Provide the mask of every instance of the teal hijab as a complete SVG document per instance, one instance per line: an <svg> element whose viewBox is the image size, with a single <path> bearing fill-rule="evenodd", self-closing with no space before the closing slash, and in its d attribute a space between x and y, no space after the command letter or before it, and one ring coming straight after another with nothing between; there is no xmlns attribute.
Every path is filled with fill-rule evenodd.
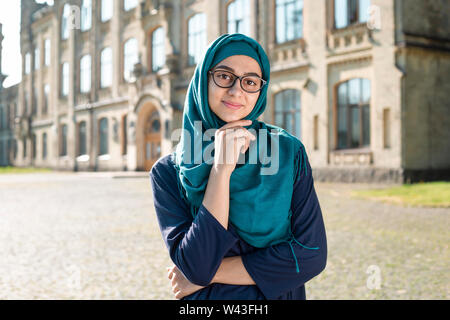
<svg viewBox="0 0 450 320"><path fill-rule="evenodd" d="M246 55L255 59L260 65L263 79L268 82L261 91L255 106L250 114L243 119L253 120L252 125L244 127L256 134L257 140L251 143L245 155L245 161L238 163L231 176L230 189L229 221L242 239L251 245L260 248L292 240L291 225L291 201L294 182L299 178L301 169L305 169L304 147L298 139L279 127L256 120L265 111L270 73L270 67L268 58L260 44L251 38L241 34L225 34L216 39L208 48L202 61L197 65L192 79L188 88L184 107L181 138L173 155L178 176L179 192L189 205L192 216L195 217L202 203L214 157L214 135L209 139L204 137L207 129L218 129L226 123L211 110L208 103L208 71L224 59L233 55Z"/></svg>

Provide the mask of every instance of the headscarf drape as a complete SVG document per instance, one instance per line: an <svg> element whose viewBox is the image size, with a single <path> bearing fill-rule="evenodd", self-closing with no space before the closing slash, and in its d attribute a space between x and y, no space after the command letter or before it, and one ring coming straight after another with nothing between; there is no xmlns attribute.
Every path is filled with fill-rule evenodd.
<svg viewBox="0 0 450 320"><path fill-rule="evenodd" d="M268 58L260 44L251 38L241 34L225 34L216 39L208 48L202 61L198 63L188 88L184 106L181 137L173 155L177 168L179 192L190 206L191 214L195 217L202 203L213 161L214 151L210 152L214 145L214 135L209 139L203 139L206 129L218 129L226 124L210 108L208 102L208 73L216 64L229 56L243 54L254 58L260 65L263 79L268 82L263 88L253 109L245 118L253 121L251 125L244 127L256 134L257 140L251 143L244 157L246 161L237 164L230 178L230 193L229 220L243 240L256 247L265 247L291 239L291 200L294 182L299 178L301 170L305 169L304 148L300 140L279 127L256 120L265 111L267 100L267 93L270 75L270 67Z"/></svg>

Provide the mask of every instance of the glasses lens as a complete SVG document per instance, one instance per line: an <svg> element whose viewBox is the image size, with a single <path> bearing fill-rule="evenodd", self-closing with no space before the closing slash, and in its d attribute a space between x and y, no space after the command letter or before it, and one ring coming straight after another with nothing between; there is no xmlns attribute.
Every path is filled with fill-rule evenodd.
<svg viewBox="0 0 450 320"><path fill-rule="evenodd" d="M216 84L222 87L231 87L235 80L235 76L232 74L226 71L215 71L213 75L214 76L214 80Z"/></svg>
<svg viewBox="0 0 450 320"><path fill-rule="evenodd" d="M261 89L262 83L262 79L258 77L254 76L247 76L243 78L242 79L242 86L245 91L252 92L256 92Z"/></svg>

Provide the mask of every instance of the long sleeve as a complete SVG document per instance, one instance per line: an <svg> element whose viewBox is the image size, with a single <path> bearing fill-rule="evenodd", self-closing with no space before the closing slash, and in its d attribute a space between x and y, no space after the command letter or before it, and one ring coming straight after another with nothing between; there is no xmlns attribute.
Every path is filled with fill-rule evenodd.
<svg viewBox="0 0 450 320"><path fill-rule="evenodd" d="M167 162L167 158L163 158L155 164L150 172L150 177L156 214L161 232L171 258L174 263L192 283L203 286L208 285L217 271L224 256L238 240L235 236L224 228L202 204L199 210L197 216L193 219L186 203L178 193L177 178L175 173Z"/></svg>
<svg viewBox="0 0 450 320"><path fill-rule="evenodd" d="M303 285L308 281L319 274L325 267L327 254L327 244L324 224L321 210L315 190L310 165L305 155L304 159L307 170L302 172L299 179L295 182L291 205L292 213L292 232L294 237L300 244L292 242L292 246L286 242L266 248L256 250L256 251L242 256L243 262L247 270L267 299L275 299ZM318 247L317 251L302 247ZM293 254L298 262L298 270Z"/></svg>

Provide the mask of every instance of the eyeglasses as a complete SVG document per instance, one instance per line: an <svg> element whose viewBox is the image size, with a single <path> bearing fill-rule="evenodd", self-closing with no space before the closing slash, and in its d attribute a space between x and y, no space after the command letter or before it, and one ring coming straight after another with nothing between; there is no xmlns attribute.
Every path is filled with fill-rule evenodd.
<svg viewBox="0 0 450 320"><path fill-rule="evenodd" d="M212 79L216 85L222 88L229 88L233 87L237 79L239 79L241 88L246 92L250 93L254 93L258 92L263 88L267 81L257 76L253 75L248 75L240 77L236 75L231 72L222 70L213 70L215 71L210 70L208 73L212 75Z"/></svg>

